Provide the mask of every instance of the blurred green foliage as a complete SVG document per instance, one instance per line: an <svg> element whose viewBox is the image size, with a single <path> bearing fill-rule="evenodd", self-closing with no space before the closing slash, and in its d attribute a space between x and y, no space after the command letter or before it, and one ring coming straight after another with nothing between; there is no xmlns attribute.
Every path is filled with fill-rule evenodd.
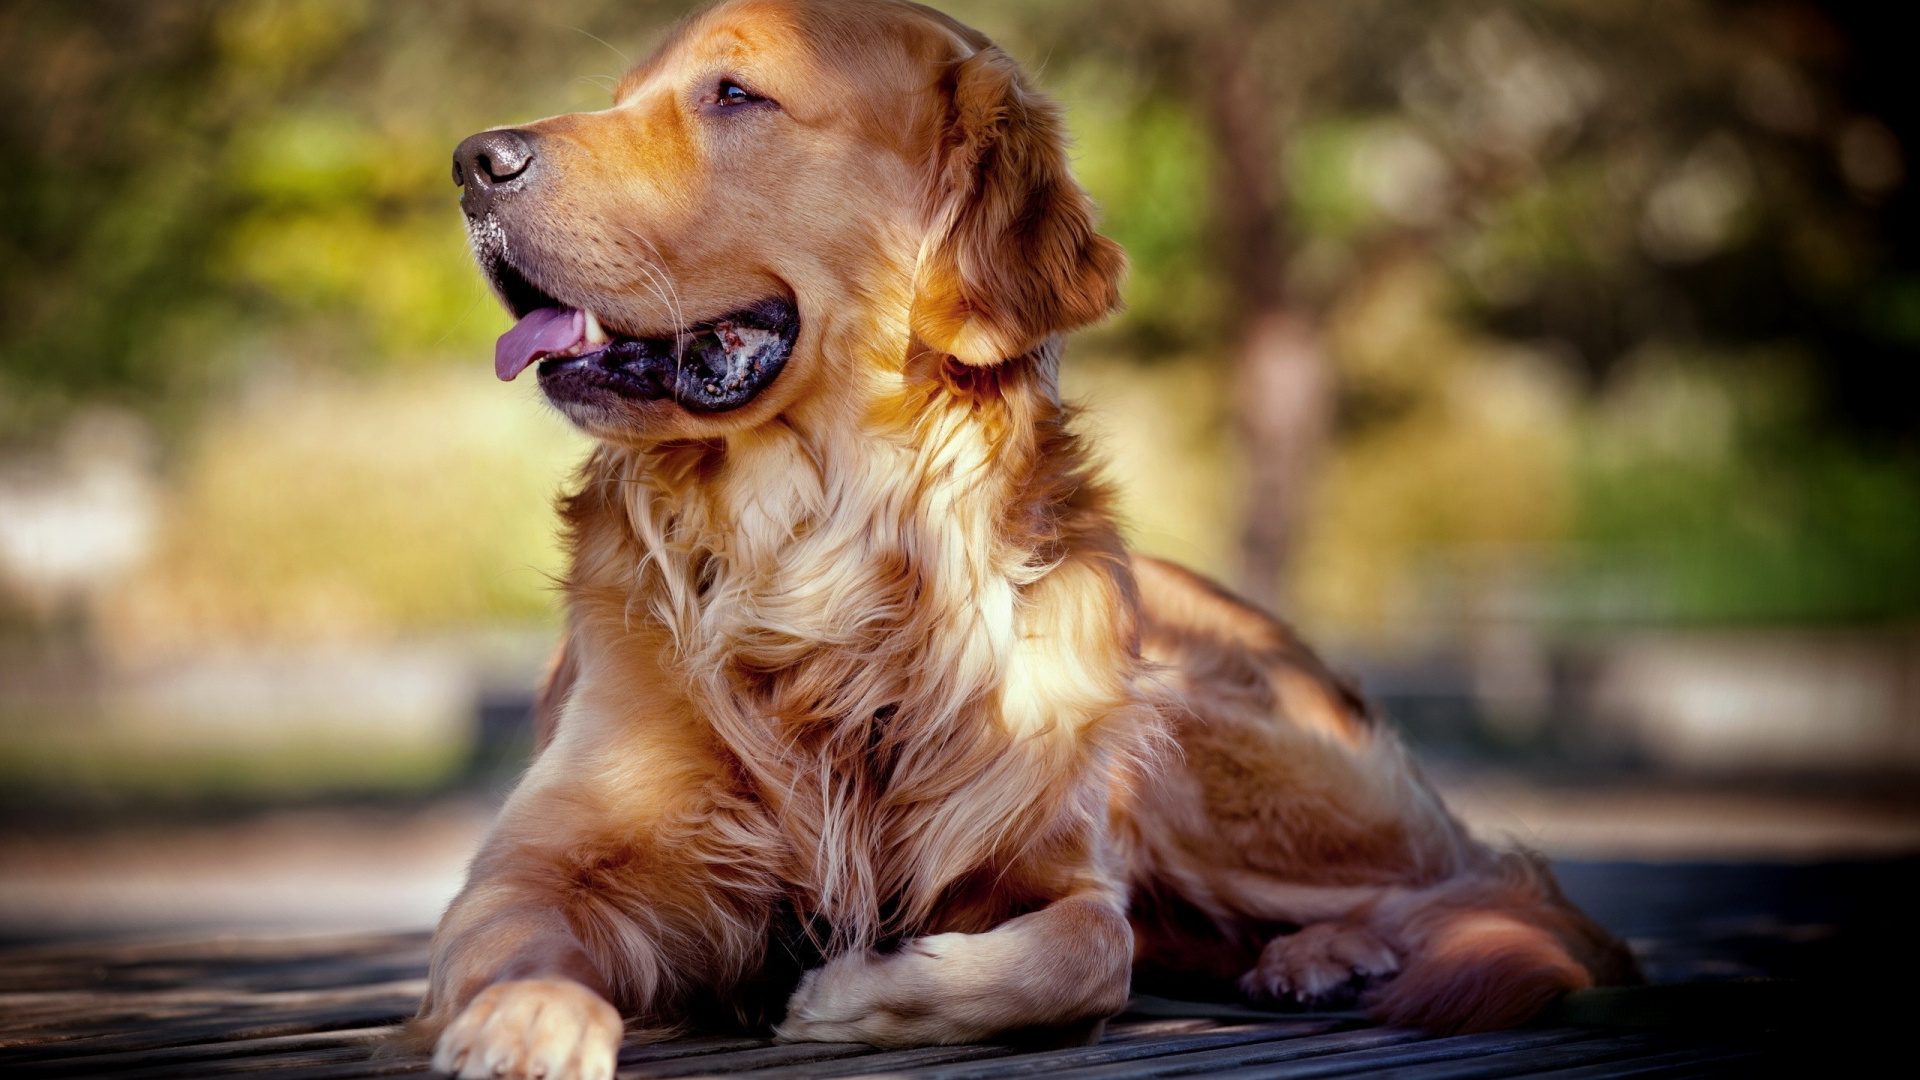
<svg viewBox="0 0 1920 1080"><path fill-rule="evenodd" d="M554 3L532 10L507 2L378 4L340 0L84 0L71 4L9 3L0 9L0 135L13 150L0 190L7 209L0 238L0 439L30 440L82 403L113 402L185 424L264 366L292 359L351 369L470 351L502 327L470 270L447 175L450 148L465 134L496 122L603 104L606 91L593 77L616 75L626 64L593 31L643 39L664 20L644 4Z"/></svg>
<svg viewBox="0 0 1920 1080"><path fill-rule="evenodd" d="M1463 0L1440 4L1121 0L1024 6L1019 22L1054 69L1104 68L1106 78L1065 80L1083 132L1131 99L1136 117L1185 111L1195 129L1226 99L1260 93L1285 233L1289 303L1325 313L1341 392L1336 440L1295 573L1301 616L1338 628L1449 616L1418 595L1458 589L1459 551L1507 551L1492 562L1547 563L1543 609L1573 622L1910 619L1920 604L1920 291L1920 226L1906 159L1920 131L1892 16L1874 4L1785 2L1645 4ZM1199 266L1199 293L1223 296L1217 199L1258 199L1259 191L1220 192L1195 171L1190 190L1217 204L1181 219L1201 223L1183 240L1133 246L1146 285L1111 345L1141 357L1223 350L1221 311L1187 300L1184 338L1162 311L1166 267ZM1151 142L1137 120L1131 168L1145 177L1222 153L1216 144ZM1087 174L1121 234L1153 218L1101 167Z"/></svg>
<svg viewBox="0 0 1920 1080"><path fill-rule="evenodd" d="M1909 618L1920 612L1920 248L1905 157L1916 129L1888 22L1866 5L1542 2L1174 4L1172 0L971 2L951 6L1030 62L1069 106L1080 172L1133 261L1124 317L1078 344L1079 387L1114 400L1095 426L1138 433L1156 453L1118 450L1143 542L1224 571L1234 512L1225 369L1237 313L1221 254L1219 156L1206 124L1207 34L1227 26L1264 74L1291 288L1325 314L1340 384L1339 424L1298 573L1303 618L1336 629L1405 618L1450 550L1552 550L1559 607L1571 619L1701 620ZM290 611L361 631L540 615L553 554L541 499L580 446L485 380L486 343L506 322L471 270L446 168L452 145L482 127L605 104L610 81L684 8L678 3L285 0L16 0L0 5L0 202L0 444L24 453L51 440L76 410L111 404L151 418L166 448L168 540L116 619L268 633Z"/></svg>

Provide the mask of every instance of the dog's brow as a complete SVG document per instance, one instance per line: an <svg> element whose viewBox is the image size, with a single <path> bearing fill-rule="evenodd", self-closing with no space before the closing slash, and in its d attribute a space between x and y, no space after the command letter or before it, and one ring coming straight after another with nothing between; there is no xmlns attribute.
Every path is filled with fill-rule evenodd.
<svg viewBox="0 0 1920 1080"><path fill-rule="evenodd" d="M638 88L659 65L662 58L684 41L704 13L695 12L681 18L665 30L645 60L627 70L615 86L614 99L617 103Z"/></svg>
<svg viewBox="0 0 1920 1080"><path fill-rule="evenodd" d="M677 51L691 37L698 24L688 23L672 29L647 59L628 71L616 85L615 100L619 101L638 89L662 66L669 54ZM697 51L702 55L712 54L724 58L726 62L737 63L764 49L764 38L743 32L737 27L720 24L703 36L707 39Z"/></svg>
<svg viewBox="0 0 1920 1080"><path fill-rule="evenodd" d="M643 85L651 73L658 68L663 49L623 74L615 86L613 96L615 103L621 102Z"/></svg>

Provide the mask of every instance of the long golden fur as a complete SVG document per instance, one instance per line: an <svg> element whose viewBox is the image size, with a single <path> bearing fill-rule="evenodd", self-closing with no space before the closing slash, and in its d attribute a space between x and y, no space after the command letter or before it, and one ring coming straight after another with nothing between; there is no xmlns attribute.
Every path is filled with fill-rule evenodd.
<svg viewBox="0 0 1920 1080"><path fill-rule="evenodd" d="M431 989L411 1033L459 1076L609 1077L623 1025L776 1024L780 1037L907 1045L988 1039L1084 1040L1125 1003L1131 978L1224 982L1256 995L1312 999L1357 989L1379 1019L1465 1031L1522 1022L1562 992L1632 973L1624 951L1565 901L1537 860L1481 846L1452 818L1388 730L1281 625L1189 572L1127 552L1055 387L1059 336L1110 311L1123 261L1069 173L1059 114L1004 52L935 11L891 0L736 0L691 19L621 84L614 108L526 125L541 171L477 229L498 229L517 271L552 297L633 335L669 333L773 293L792 299L802 325L785 370L746 407L700 414L666 400L561 406L600 441L562 508L569 548L567 639L542 703L546 745L507 804L435 938ZM726 113L720 79L754 88L753 111Z"/></svg>

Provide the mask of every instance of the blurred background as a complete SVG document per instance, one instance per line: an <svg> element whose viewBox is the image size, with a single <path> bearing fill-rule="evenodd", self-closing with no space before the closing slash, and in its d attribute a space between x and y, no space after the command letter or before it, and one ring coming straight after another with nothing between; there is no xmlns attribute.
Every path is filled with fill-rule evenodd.
<svg viewBox="0 0 1920 1080"><path fill-rule="evenodd" d="M1579 896L1630 924L1646 903L1693 904L1743 934L1823 934L1889 882L1912 883L1920 833L1920 226L1910 169L1920 130L1894 7L1865 2L1225 0L969 0L943 5L1022 57L1067 107L1079 173L1132 258L1124 315L1072 342L1065 380L1104 452L1135 543L1229 581L1294 622L1384 707L1476 830L1547 850ZM507 322L471 267L447 165L453 145L480 128L607 105L612 82L687 6L638 0L354 2L350 0L9 0L0 10L0 519L0 940L137 932L428 925L449 896L493 805L526 757L526 708L556 629L552 500L586 447L526 383L496 383L487 356ZM1798 881L1799 914L1739 907L1783 866L1828 868ZM1736 950L1688 973L1762 970Z"/></svg>

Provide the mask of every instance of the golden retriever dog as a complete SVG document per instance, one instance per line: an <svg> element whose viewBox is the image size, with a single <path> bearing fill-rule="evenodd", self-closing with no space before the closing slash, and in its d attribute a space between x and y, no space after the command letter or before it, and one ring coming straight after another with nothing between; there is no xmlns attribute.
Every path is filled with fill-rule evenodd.
<svg viewBox="0 0 1920 1080"><path fill-rule="evenodd" d="M779 1038L904 1046L1004 1039L1054 1045L1090 1040L1126 1002L1135 975L1306 1002L1355 996L1378 1020L1454 1032L1517 1024L1566 991L1632 975L1627 953L1565 900L1539 860L1482 846L1451 816L1389 730L1280 623L1190 572L1127 551L1056 384L1061 336L1113 310L1124 261L1069 171L1060 114L1005 52L937 11L893 0L733 0L689 19L621 82L611 108L476 134L455 155L477 259L519 323L499 340L495 369L508 380L532 366L549 402L598 441L561 509L569 550L566 639L541 701L543 747L501 813L434 939L430 990L411 1031L443 1071L465 1077L608 1078L627 1021L651 1030L772 1024Z"/></svg>

